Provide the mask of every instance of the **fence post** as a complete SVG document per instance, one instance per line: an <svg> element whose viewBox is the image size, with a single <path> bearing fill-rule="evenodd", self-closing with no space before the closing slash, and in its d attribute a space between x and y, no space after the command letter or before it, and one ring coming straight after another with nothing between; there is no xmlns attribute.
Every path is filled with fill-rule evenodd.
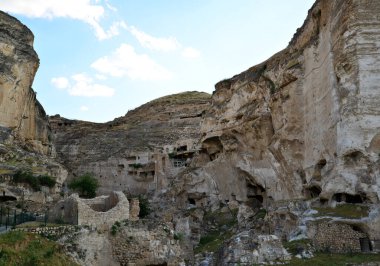
<svg viewBox="0 0 380 266"><path fill-rule="evenodd" d="M9 207L7 207L7 211L6 224L6 230L7 230L9 222L9 211L10 211Z"/></svg>
<svg viewBox="0 0 380 266"><path fill-rule="evenodd" d="M2 224L2 219L3 209L1 205L0 210L0 227Z"/></svg>
<svg viewBox="0 0 380 266"><path fill-rule="evenodd" d="M15 208L14 213L14 225L12 226L16 227L16 223L17 223L16 219L16 215L17 213Z"/></svg>

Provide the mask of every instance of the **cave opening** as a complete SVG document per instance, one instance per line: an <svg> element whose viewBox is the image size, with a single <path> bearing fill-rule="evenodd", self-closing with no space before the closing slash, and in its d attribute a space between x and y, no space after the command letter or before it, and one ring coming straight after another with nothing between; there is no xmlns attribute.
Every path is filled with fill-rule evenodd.
<svg viewBox="0 0 380 266"><path fill-rule="evenodd" d="M264 202L265 195L265 189L261 186L257 184L248 183L247 186L247 200L248 198L247 204L252 208L261 208Z"/></svg>
<svg viewBox="0 0 380 266"><path fill-rule="evenodd" d="M187 145L182 145L184 146L177 147L176 151L179 152L183 152L187 151Z"/></svg>
<svg viewBox="0 0 380 266"><path fill-rule="evenodd" d="M319 196L321 192L322 191L320 187L315 185L305 189L305 195L307 199L311 199L319 197Z"/></svg>
<svg viewBox="0 0 380 266"><path fill-rule="evenodd" d="M12 201L16 201L17 199L16 197L7 195L4 195L0 196L0 202Z"/></svg>
<svg viewBox="0 0 380 266"><path fill-rule="evenodd" d="M357 194L351 195L353 194L343 193L337 193L333 195L333 200L335 200L337 202L342 202L355 204L362 203L365 201L365 197Z"/></svg>
<svg viewBox="0 0 380 266"><path fill-rule="evenodd" d="M202 146L202 150L205 150L209 156L211 161L212 161L218 158L219 154L223 151L223 146L221 141L219 137L217 136L213 137L211 137L203 141Z"/></svg>
<svg viewBox="0 0 380 266"><path fill-rule="evenodd" d="M191 205L196 205L196 203L195 199L191 198L188 198L188 203Z"/></svg>

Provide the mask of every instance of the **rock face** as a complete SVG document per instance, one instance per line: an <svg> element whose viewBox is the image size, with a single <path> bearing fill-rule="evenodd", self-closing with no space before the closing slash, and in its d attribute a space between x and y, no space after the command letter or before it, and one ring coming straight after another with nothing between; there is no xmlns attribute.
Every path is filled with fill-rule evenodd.
<svg viewBox="0 0 380 266"><path fill-rule="evenodd" d="M118 118L111 122L100 124L66 119L58 116L50 116L50 121L55 137L55 145L59 159L69 169L69 173L74 176L89 172L93 173L100 182L99 194L106 193L115 190L121 190L131 193L136 194L159 190L166 187L170 177L176 174L180 168L186 165L188 161L198 149L198 142L200 138L200 123L203 115L209 104L210 94L197 92L187 92L157 99L129 112L126 116Z"/></svg>
<svg viewBox="0 0 380 266"><path fill-rule="evenodd" d="M16 19L0 11L0 59L1 63L0 70L0 124L1 130L7 138L11 135L27 149L44 154L49 154L52 152L49 138L49 128L44 109L36 99L36 94L31 87L34 77L39 65L39 60L37 55L33 48L33 44L34 36L30 30Z"/></svg>
<svg viewBox="0 0 380 266"><path fill-rule="evenodd" d="M62 118L58 115L49 118L59 161L66 166L70 179L90 171L100 182L99 195L118 190L130 195L148 194L153 212L148 218L158 220L122 221L128 213L113 220L116 233L114 238L89 230L77 234L82 252L90 242L94 246L82 257L77 251L78 261L86 265L121 264L134 263L138 265L178 265L187 261L197 264L236 265L241 262L257 263L288 259L288 254L284 249L280 240L284 241L311 238L315 249L330 249L336 252L359 251L380 251L380 96L379 92L380 77L380 0L317 0L309 12L304 24L295 34L288 47L262 63L218 84L212 96L205 93L189 92L164 97L146 104L111 122L99 124ZM0 55L3 62L0 75L0 139L3 143L20 144L32 151L44 154L54 154L54 148L49 146L49 126L30 86L38 65L38 59L32 48L33 35L16 20L0 12ZM1 170L14 172L14 162L17 157L17 167L27 164L34 155L16 147L0 144L0 154ZM42 155L28 165L31 169L48 164ZM86 205L80 214L87 221L97 217ZM133 202L133 217L137 219L137 202ZM102 204L90 204L98 207L107 205L102 197ZM103 225L107 217L102 213L101 220ZM348 240L344 246L339 239Z"/></svg>
<svg viewBox="0 0 380 266"><path fill-rule="evenodd" d="M379 89L380 55L379 49L380 39L379 17L380 5L378 1L328 1L322 0L316 2L310 11L304 24L297 32L286 49L278 53L266 61L230 79L219 82L213 95L211 107L206 113L202 126L202 149L212 161L197 166L202 167L192 178L213 179L219 199L247 201L251 197L261 198L265 202L302 198L310 199L319 197L323 202L340 201L349 201L354 198L361 202L379 203L380 194L379 185L380 179L379 166L380 100ZM351 195L344 200L339 197L343 194Z"/></svg>
<svg viewBox="0 0 380 266"><path fill-rule="evenodd" d="M31 87L34 77L39 65L39 59L33 48L34 36L29 29L16 19L0 11L0 178L1 182L0 189L4 191L9 189L15 192L15 198L40 204L44 204L53 200L52 195L60 191L60 187L67 177L67 171L60 165L54 161L55 152L51 140L51 132L47 117L43 108L36 98L36 94ZM25 184L18 184L17 188L13 182L13 175L20 170L31 173L35 176L46 175L54 177L57 185L50 189L46 186L42 192L36 192L29 186Z"/></svg>

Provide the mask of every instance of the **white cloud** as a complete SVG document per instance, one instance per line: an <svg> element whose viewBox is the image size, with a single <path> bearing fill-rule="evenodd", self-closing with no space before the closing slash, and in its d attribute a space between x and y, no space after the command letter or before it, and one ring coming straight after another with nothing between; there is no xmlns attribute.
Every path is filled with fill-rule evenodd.
<svg viewBox="0 0 380 266"><path fill-rule="evenodd" d="M132 79L149 80L164 80L172 78L172 73L162 66L158 64L147 55L145 54L137 54L132 46L126 44L122 44L117 50L110 55L100 58L94 62L91 66L99 72L105 74L116 77L122 77L127 76Z"/></svg>
<svg viewBox="0 0 380 266"><path fill-rule="evenodd" d="M63 77L56 77L51 79L51 82L56 88L61 89L66 89L69 85L69 80L67 78Z"/></svg>
<svg viewBox="0 0 380 266"><path fill-rule="evenodd" d="M128 28L129 32L136 38L143 47L153 50L161 51L165 51L163 52L178 50L181 46L175 37L161 38L154 37L144 32L143 32L132 26Z"/></svg>
<svg viewBox="0 0 380 266"><path fill-rule="evenodd" d="M200 56L200 52L196 49L191 47L187 47L183 49L182 54L183 57L191 59L199 58Z"/></svg>
<svg viewBox="0 0 380 266"><path fill-rule="evenodd" d="M106 80L107 78L105 75L97 74L95 75L96 79L101 80Z"/></svg>
<svg viewBox="0 0 380 266"><path fill-rule="evenodd" d="M154 37L144 32L139 30L133 26L125 27L138 41L141 45L143 47L153 50L165 52L181 50L181 55L186 58L191 59L200 58L200 52L196 49L192 47L186 47L182 48L182 44L174 37L160 38Z"/></svg>
<svg viewBox="0 0 380 266"><path fill-rule="evenodd" d="M107 86L95 83L94 83L93 79L85 74L77 74L72 76L73 81L75 82L73 86L68 89L69 94L73 96L77 96L94 97L96 96L109 97L113 96L115 91L114 89Z"/></svg>
<svg viewBox="0 0 380 266"><path fill-rule="evenodd" d="M71 77L71 86L69 81L66 77L62 77L52 78L51 82L56 88L61 89L67 90L70 95L75 96L93 97L97 96L104 97L110 97L114 95L115 90L107 86L95 83L93 79L87 75L82 73L83 74L76 74Z"/></svg>
<svg viewBox="0 0 380 266"><path fill-rule="evenodd" d="M100 24L100 20L104 15L104 7L98 3L100 1L96 1L93 4L91 0L32 0L0 0L0 9L9 13L18 14L34 18L46 18L50 19L55 18L68 18L82 21L92 26L95 31L96 37L100 40L110 38L118 34L118 28L125 26L122 22L117 22L113 24L109 30L104 30Z"/></svg>
<svg viewBox="0 0 380 266"><path fill-rule="evenodd" d="M90 23L93 27L94 28L96 37L100 40L110 39L111 38L120 34L120 29L124 28L125 29L128 27L124 21L119 21L113 23L108 30L104 30L100 25L100 24L96 22L94 23Z"/></svg>
<svg viewBox="0 0 380 266"><path fill-rule="evenodd" d="M107 0L105 2L105 3L108 9L113 10L111 11L117 12L118 10L118 9L110 4L109 5L109 1Z"/></svg>
<svg viewBox="0 0 380 266"><path fill-rule="evenodd" d="M90 109L86 106L81 106L80 109L81 111L85 112L89 110Z"/></svg>

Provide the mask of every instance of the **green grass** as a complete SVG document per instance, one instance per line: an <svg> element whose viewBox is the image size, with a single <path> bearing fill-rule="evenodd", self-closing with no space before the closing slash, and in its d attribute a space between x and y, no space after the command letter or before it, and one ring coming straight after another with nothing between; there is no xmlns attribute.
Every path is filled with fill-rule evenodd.
<svg viewBox="0 0 380 266"><path fill-rule="evenodd" d="M334 208L329 207L323 208L313 208L319 212L313 216L315 216L319 217L324 216L328 216L339 217L343 218L356 219L364 217L368 217L369 208L366 206L362 206L351 204L341 204L343 205L339 205Z"/></svg>
<svg viewBox="0 0 380 266"><path fill-rule="evenodd" d="M215 252L221 247L225 240L229 239L234 234L230 231L226 232L212 232L205 236L201 237L200 241L198 245L194 250L195 255L196 254L202 252Z"/></svg>
<svg viewBox="0 0 380 266"><path fill-rule="evenodd" d="M12 174L15 172L13 170L7 169L0 169L0 174Z"/></svg>
<svg viewBox="0 0 380 266"><path fill-rule="evenodd" d="M13 231L0 235L0 266L21 266L26 265L30 266L39 265L53 265L58 266L63 265L73 266L78 264L71 261L68 256L63 253L59 245L42 237L35 234L30 234L22 232Z"/></svg>
<svg viewBox="0 0 380 266"><path fill-rule="evenodd" d="M222 245L224 241L230 238L233 234L232 230L237 223L237 209L226 212L217 211L206 213L204 217L204 222L211 222L216 228L215 230L209 231L206 235L202 236L198 245L193 252L198 253L207 251L210 252L214 252L218 250Z"/></svg>
<svg viewBox="0 0 380 266"><path fill-rule="evenodd" d="M30 228L45 227L45 223L43 222L29 221L31 222L27 222L17 225L16 228ZM47 222L46 227L58 227L63 225L64 224L52 223L48 223Z"/></svg>
<svg viewBox="0 0 380 266"><path fill-rule="evenodd" d="M283 244L284 248L286 248L288 252L292 254L293 255L295 255L299 253L298 251L301 249L306 249L309 243L310 245L311 241L312 240L306 239L299 239L301 240L297 240L288 242L284 242Z"/></svg>
<svg viewBox="0 0 380 266"><path fill-rule="evenodd" d="M361 254L363 253L357 254L334 254L316 253L314 258L308 259L303 259L293 258L288 265L293 266L345 266L348 264L354 263L375 262L380 262L380 254Z"/></svg>

